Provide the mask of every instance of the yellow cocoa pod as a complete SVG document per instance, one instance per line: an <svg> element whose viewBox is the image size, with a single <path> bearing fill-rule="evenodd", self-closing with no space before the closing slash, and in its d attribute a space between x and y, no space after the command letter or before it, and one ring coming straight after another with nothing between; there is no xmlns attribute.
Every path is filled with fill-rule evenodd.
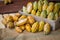
<svg viewBox="0 0 60 40"><path fill-rule="evenodd" d="M22 15L19 19L19 20L23 19L27 17L26 15Z"/></svg>
<svg viewBox="0 0 60 40"><path fill-rule="evenodd" d="M34 9L33 11L32 9L31 14L36 15L36 11Z"/></svg>
<svg viewBox="0 0 60 40"><path fill-rule="evenodd" d="M9 3L12 3L12 0L8 0Z"/></svg>
<svg viewBox="0 0 60 40"><path fill-rule="evenodd" d="M19 33L24 32L19 28L21 27L15 27L15 30Z"/></svg>
<svg viewBox="0 0 60 40"><path fill-rule="evenodd" d="M39 26L39 31L43 31L44 29L45 22L44 21L40 21Z"/></svg>
<svg viewBox="0 0 60 40"><path fill-rule="evenodd" d="M33 34L35 32L37 32L39 27L38 28L39 24L40 23L36 22L32 25L31 31L32 29Z"/></svg>
<svg viewBox="0 0 60 40"><path fill-rule="evenodd" d="M29 14L32 10L32 5L33 7L32 2L28 2L27 7L27 11Z"/></svg>
<svg viewBox="0 0 60 40"><path fill-rule="evenodd" d="M19 20L16 24L16 26L20 26L26 24L27 22L27 18Z"/></svg>
<svg viewBox="0 0 60 40"><path fill-rule="evenodd" d="M13 20L12 16L8 16L6 19L7 22L13 21Z"/></svg>
<svg viewBox="0 0 60 40"><path fill-rule="evenodd" d="M50 2L48 7L47 10L47 14L48 14L54 10L54 3L52 2Z"/></svg>
<svg viewBox="0 0 60 40"><path fill-rule="evenodd" d="M12 22L8 22L7 25L8 28L14 28L14 23Z"/></svg>
<svg viewBox="0 0 60 40"><path fill-rule="evenodd" d="M57 14L59 13L55 13L54 18L56 20L57 20L59 15Z"/></svg>
<svg viewBox="0 0 60 40"><path fill-rule="evenodd" d="M23 25L22 25L19 27L23 30L25 30L25 26Z"/></svg>
<svg viewBox="0 0 60 40"><path fill-rule="evenodd" d="M8 0L4 0L4 4L8 4Z"/></svg>
<svg viewBox="0 0 60 40"><path fill-rule="evenodd" d="M18 17L17 16L13 16L13 20L16 21L18 20Z"/></svg>
<svg viewBox="0 0 60 40"><path fill-rule="evenodd" d="M49 34L51 30L51 27L49 23L46 23L44 26L44 34Z"/></svg>
<svg viewBox="0 0 60 40"><path fill-rule="evenodd" d="M26 31L31 32L31 28L30 24L26 24L25 28L26 26Z"/></svg>
<svg viewBox="0 0 60 40"><path fill-rule="evenodd" d="M30 24L33 24L35 21L35 19L31 16L29 16L27 17Z"/></svg>

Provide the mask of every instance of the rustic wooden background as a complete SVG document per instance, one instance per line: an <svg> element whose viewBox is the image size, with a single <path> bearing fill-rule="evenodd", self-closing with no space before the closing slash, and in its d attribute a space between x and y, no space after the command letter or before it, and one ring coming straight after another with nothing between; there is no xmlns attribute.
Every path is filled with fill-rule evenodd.
<svg viewBox="0 0 60 40"><path fill-rule="evenodd" d="M3 1L0 1L0 14L3 13L15 12L16 12L22 8L22 6L27 4L27 2L31 1L32 2L36 0L13 0L13 4L4 5ZM50 0L48 1L60 2L60 0Z"/></svg>

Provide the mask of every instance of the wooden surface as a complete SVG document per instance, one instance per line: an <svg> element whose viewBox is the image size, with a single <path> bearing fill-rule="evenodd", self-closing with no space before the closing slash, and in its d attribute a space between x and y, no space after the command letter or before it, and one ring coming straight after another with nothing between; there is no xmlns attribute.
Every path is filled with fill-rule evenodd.
<svg viewBox="0 0 60 40"><path fill-rule="evenodd" d="M28 4L26 3L32 0L28 0L29 1L25 0L26 1L22 0L18 1L19 0L16 1L14 0L12 4L4 5L4 3L2 2L0 2L0 13L12 12L15 12L21 9L23 5L24 5ZM32 1L32 2L33 2L34 1Z"/></svg>
<svg viewBox="0 0 60 40"><path fill-rule="evenodd" d="M12 12L16 12L22 8L22 6L28 4L26 3L31 1L32 2L36 0L13 0L13 4L4 5L4 4L1 0L0 3L0 13L5 13ZM51 1L55 1L59 2L60 0L48 0Z"/></svg>

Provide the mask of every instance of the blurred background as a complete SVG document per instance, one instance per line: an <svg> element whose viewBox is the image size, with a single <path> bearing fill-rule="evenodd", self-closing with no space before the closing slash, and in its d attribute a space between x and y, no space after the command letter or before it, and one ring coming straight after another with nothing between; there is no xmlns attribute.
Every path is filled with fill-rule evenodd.
<svg viewBox="0 0 60 40"><path fill-rule="evenodd" d="M21 9L24 4L26 7L27 2L31 2L29 1L33 2L36 0L11 0L14 2L11 4L5 5L3 1L4 0L0 0L0 14L4 13L15 12L16 12ZM59 2L60 2L60 0L49 0L47 1Z"/></svg>

